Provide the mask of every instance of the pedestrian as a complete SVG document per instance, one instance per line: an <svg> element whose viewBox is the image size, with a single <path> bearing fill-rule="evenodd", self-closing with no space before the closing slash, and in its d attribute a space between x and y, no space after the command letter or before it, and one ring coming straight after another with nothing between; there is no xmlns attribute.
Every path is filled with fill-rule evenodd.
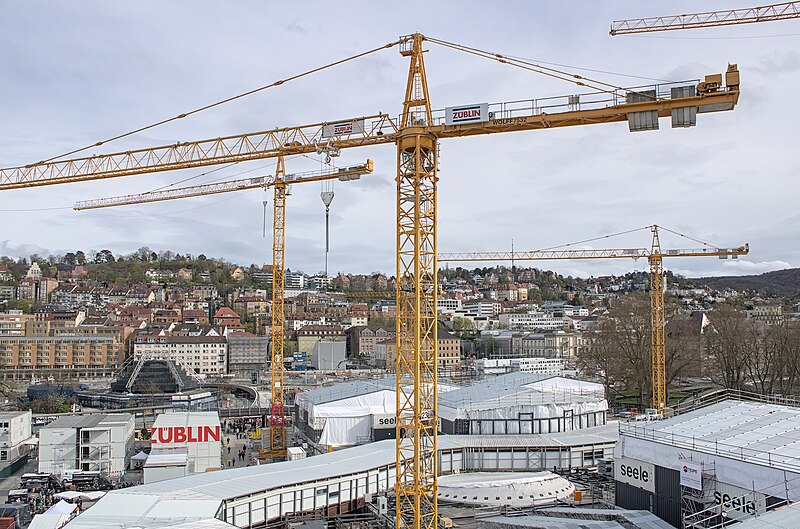
<svg viewBox="0 0 800 529"><path fill-rule="evenodd" d="M230 456L231 451L231 447L229 446L228 445L227 450L227 451Z"/></svg>
<svg viewBox="0 0 800 529"><path fill-rule="evenodd" d="M227 437L226 442L227 440L227 444L229 447L230 443L230 437Z"/></svg>

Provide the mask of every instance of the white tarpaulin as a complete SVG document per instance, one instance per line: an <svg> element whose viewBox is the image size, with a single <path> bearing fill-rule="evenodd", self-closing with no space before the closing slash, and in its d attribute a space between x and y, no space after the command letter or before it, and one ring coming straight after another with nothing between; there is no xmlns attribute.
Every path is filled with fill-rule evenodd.
<svg viewBox="0 0 800 529"><path fill-rule="evenodd" d="M366 440L370 438L372 423L371 415L365 415L360 417L336 417L327 419L320 438L320 444L325 445L330 445L335 447L353 445Z"/></svg>
<svg viewBox="0 0 800 529"><path fill-rule="evenodd" d="M558 392L562 391L580 394L599 394L601 397L604 396L604 387L602 384L560 377L552 377L541 381L526 385L526 387L543 392Z"/></svg>
<svg viewBox="0 0 800 529"><path fill-rule="evenodd" d="M62 499L62 500L55 504L50 507L44 514L65 514L70 515L77 507L77 505L68 502Z"/></svg>
<svg viewBox="0 0 800 529"><path fill-rule="evenodd" d="M39 514L34 517L27 529L58 529L64 526L71 518L71 514L45 513L43 514Z"/></svg>
<svg viewBox="0 0 800 529"><path fill-rule="evenodd" d="M394 391L384 390L317 405L312 406L309 412L309 423L318 418L332 418L361 417L375 413L377 414L396 413L396 397Z"/></svg>
<svg viewBox="0 0 800 529"><path fill-rule="evenodd" d="M63 491L65 492L58 493L53 496L55 499L59 499L72 500L78 498L82 500L91 501L97 500L105 496L106 492L104 491L85 491L81 492L75 491Z"/></svg>
<svg viewBox="0 0 800 529"><path fill-rule="evenodd" d="M131 460L134 461L143 462L147 460L148 456L147 452L141 451L135 455L131 457Z"/></svg>

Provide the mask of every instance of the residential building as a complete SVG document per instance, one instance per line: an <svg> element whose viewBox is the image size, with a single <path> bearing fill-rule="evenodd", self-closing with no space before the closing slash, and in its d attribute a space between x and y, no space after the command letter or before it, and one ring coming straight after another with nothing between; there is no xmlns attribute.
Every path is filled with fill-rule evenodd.
<svg viewBox="0 0 800 529"><path fill-rule="evenodd" d="M30 301L32 302L36 301L38 292L38 282L34 279L26 276L20 280L17 289L17 299Z"/></svg>
<svg viewBox="0 0 800 529"><path fill-rule="evenodd" d="M133 346L133 354L136 359L146 356L152 358L171 359L178 363L187 370L191 370L198 374L213 375L221 375L227 373L227 339L214 329L203 330L201 334L186 335L182 333L178 335L162 330L147 328L134 333L132 338Z"/></svg>
<svg viewBox="0 0 800 529"><path fill-rule="evenodd" d="M441 296L437 298L437 311L441 313L442 312L453 312L458 310L462 308L462 303L460 299L449 298L441 297Z"/></svg>
<svg viewBox="0 0 800 529"><path fill-rule="evenodd" d="M0 339L0 361L3 365L0 376L4 380L16 380L29 379L33 376L54 376L71 378L109 376L120 366L125 356L125 340L133 329L122 327L87 326L87 327L76 326L74 322L58 321L33 321L27 320L25 335L4 337Z"/></svg>
<svg viewBox="0 0 800 529"><path fill-rule="evenodd" d="M233 310L239 314L243 315L244 317L248 317L262 313L267 313L270 307L270 303L266 298L252 297L237 297L233 304Z"/></svg>
<svg viewBox="0 0 800 529"><path fill-rule="evenodd" d="M9 268L5 265L0 265L0 282L9 282L13 281L13 276Z"/></svg>
<svg viewBox="0 0 800 529"><path fill-rule="evenodd" d="M453 335L443 329L439 329L438 334L438 369L443 370L448 370L454 368L461 364L461 358L460 339ZM376 345L375 351L370 354L370 363L376 367L394 371L397 359L397 345L395 337L379 341Z"/></svg>
<svg viewBox="0 0 800 529"><path fill-rule="evenodd" d="M59 285L59 283L56 279L48 277L42 277L38 283L38 294L37 301L42 303L46 303L50 301L51 294Z"/></svg>
<svg viewBox="0 0 800 529"><path fill-rule="evenodd" d="M297 331L297 341L298 343L297 352L309 354L311 353L315 344L321 339L336 341L345 341L345 335L341 326L332 324L330 325L308 325L304 326Z"/></svg>
<svg viewBox="0 0 800 529"><path fill-rule="evenodd" d="M175 274L170 270L166 270L148 269L145 273L145 278L152 284L164 283L174 278Z"/></svg>
<svg viewBox="0 0 800 529"><path fill-rule="evenodd" d="M42 270L37 262L33 262L29 268L26 274L26 278L33 279L31 280L37 281L42 278Z"/></svg>
<svg viewBox="0 0 800 529"><path fill-rule="evenodd" d="M486 317L496 316L502 311L502 304L496 300L482 299L476 300L467 300L461 303L465 310L478 316L488 316Z"/></svg>
<svg viewBox="0 0 800 529"><path fill-rule="evenodd" d="M331 279L327 276L323 275L316 275L308 278L308 287L319 290L327 290L330 286Z"/></svg>
<svg viewBox="0 0 800 529"><path fill-rule="evenodd" d="M461 364L461 342L460 338L440 328L437 333L438 339L438 366L440 370L451 369Z"/></svg>
<svg viewBox="0 0 800 529"><path fill-rule="evenodd" d="M373 327L359 326L357 327L352 327L347 331L348 339L348 350L350 355L364 355L369 356L376 352L378 343L390 338L394 339L396 332L394 328Z"/></svg>
<svg viewBox="0 0 800 529"><path fill-rule="evenodd" d="M74 469L86 471L99 471L111 477L119 477L128 467L134 446L135 423L133 414L123 413L119 414L101 414L66 416L58 419L42 428L39 433L39 472L59 475L65 470Z"/></svg>
<svg viewBox="0 0 800 529"><path fill-rule="evenodd" d="M238 281L242 281L245 277L245 270L240 267L236 267L235 269L230 272L230 275L233 280Z"/></svg>
<svg viewBox="0 0 800 529"><path fill-rule="evenodd" d="M21 311L17 310L13 310L0 313L0 337L20 336L24 336L26 332L26 322L34 320L35 316L31 314L25 314Z"/></svg>
<svg viewBox="0 0 800 529"><path fill-rule="evenodd" d="M267 360L269 341L269 337L265 336L260 336L247 332L234 332L228 334L227 338L228 342L228 373L243 374L249 374L255 371L259 372L265 369Z"/></svg>
<svg viewBox="0 0 800 529"><path fill-rule="evenodd" d="M781 323L784 319L782 307L780 304L766 304L764 305L756 305L746 311L748 317L771 324Z"/></svg>
<svg viewBox="0 0 800 529"><path fill-rule="evenodd" d="M193 276L192 270L188 268L180 268L177 272L177 278L182 281L191 281Z"/></svg>
<svg viewBox="0 0 800 529"><path fill-rule="evenodd" d="M499 315L499 319L500 325L504 325L509 329L518 330L557 330L565 328L567 324L563 317L557 317L541 312L531 312L527 313L507 313Z"/></svg>
<svg viewBox="0 0 800 529"><path fill-rule="evenodd" d="M284 277L284 283L286 289L292 289L301 290L306 288L306 277L303 273L297 272L287 272Z"/></svg>
<svg viewBox="0 0 800 529"><path fill-rule="evenodd" d="M0 285L0 301L5 300L10 300L15 299L16 293L16 287L13 285Z"/></svg>
<svg viewBox="0 0 800 529"><path fill-rule="evenodd" d="M243 330L244 326L242 325L240 315L232 309L228 307L220 307L214 315L214 324L221 327L225 327L231 330Z"/></svg>

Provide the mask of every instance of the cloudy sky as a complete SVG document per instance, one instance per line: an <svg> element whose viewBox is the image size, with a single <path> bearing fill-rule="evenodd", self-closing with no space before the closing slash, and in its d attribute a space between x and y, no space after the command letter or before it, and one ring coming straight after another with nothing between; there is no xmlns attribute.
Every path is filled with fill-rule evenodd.
<svg viewBox="0 0 800 529"><path fill-rule="evenodd" d="M799 159L796 128L800 118L795 89L800 83L800 20L638 36L608 36L610 22L616 19L748 6L754 3L742 0L648 3L631 1L539 2L390 2L136 1L85 0L81 2L0 0L0 167L10 167L43 159L395 40L400 35L415 32L495 52L581 68L578 73L621 86L637 86L661 80L684 80L724 71L729 62L739 63L743 92L736 111L698 116L698 127L672 130L664 120L658 132L630 134L625 123L441 141L439 243L440 251L504 250L545 248L656 223L711 243L729 246L750 242L752 254L735 262L713 259L673 259L666 266L687 275L756 273L800 265ZM84 212L70 210L76 200L147 191L193 177L192 184L241 175L269 174L274 166L269 160L242 164L203 176L204 169L0 192L0 255L24 256L81 249L129 253L140 247L222 257L244 264L271 262L271 239L262 237L264 191L256 191ZM408 61L394 48L110 145L94 154L385 112L398 114L403 96ZM337 184L332 209L330 271L394 271L395 147L388 145L344 151L337 164L348 165L374 158L377 172L357 182ZM505 101L578 93L578 87L430 44L426 60L433 107ZM288 205L287 265L311 273L323 269L324 217L319 184L296 185ZM593 261L543 265L566 274L589 276L644 269L646 263ZM583 247L642 247L649 242L647 232L589 243ZM301 156L287 161L288 173L318 169L320 160ZM680 237L664 236L663 246L686 248L697 245Z"/></svg>

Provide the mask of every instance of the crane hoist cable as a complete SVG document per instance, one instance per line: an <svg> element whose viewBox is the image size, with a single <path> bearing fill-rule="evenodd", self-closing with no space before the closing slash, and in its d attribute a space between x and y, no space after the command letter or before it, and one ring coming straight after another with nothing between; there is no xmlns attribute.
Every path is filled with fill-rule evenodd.
<svg viewBox="0 0 800 529"><path fill-rule="evenodd" d="M112 137L65 153L42 160L31 165L42 164L85 151L89 149L146 131L157 127L222 105L268 89L276 87L301 78L357 59L385 49L392 48L402 42L398 40L393 42L326 64L274 82L191 110L180 114Z"/></svg>

